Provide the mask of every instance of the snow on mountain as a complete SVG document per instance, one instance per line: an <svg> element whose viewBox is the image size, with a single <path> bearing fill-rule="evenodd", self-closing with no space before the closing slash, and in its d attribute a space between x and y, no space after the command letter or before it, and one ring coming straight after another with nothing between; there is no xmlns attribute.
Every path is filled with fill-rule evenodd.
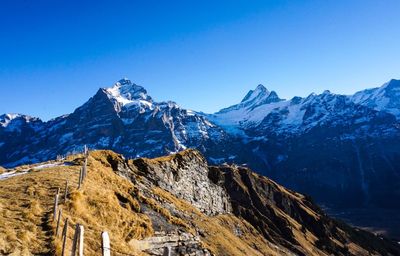
<svg viewBox="0 0 400 256"><path fill-rule="evenodd" d="M221 114L229 112L236 110L243 109L251 110L259 106L271 103L282 101L278 96L275 91L273 91L269 92L262 84L259 84L254 90L250 90L242 100L240 103L221 110L217 113L215 114Z"/></svg>
<svg viewBox="0 0 400 256"><path fill-rule="evenodd" d="M145 112L147 108L148 109L154 109L152 98L148 95L146 90L141 86L132 83L129 79L125 78L120 80L111 87L103 89L109 98L109 99L113 101L115 105L115 109L118 111L123 107L127 108L132 107L139 108L141 112Z"/></svg>
<svg viewBox="0 0 400 256"><path fill-rule="evenodd" d="M350 96L334 94L327 90L318 95L313 93L304 98L299 97L295 97L290 100L283 100L278 97L274 91L270 92L262 85L257 86L255 90L250 90L240 103L227 108L225 108L214 114L208 115L208 118L228 131L234 134L240 134L241 131L260 126L272 129L278 133L294 133L307 130L319 125L334 124L348 118L349 123L366 122L369 120L369 116L358 117L352 120L352 116L365 115L368 109L378 111L386 112L400 118L400 80L392 80L378 88L370 89L362 91Z"/></svg>
<svg viewBox="0 0 400 256"><path fill-rule="evenodd" d="M170 101L164 102L155 102L143 87L135 84L126 78L120 80L110 87L99 89L96 94L71 114L59 117L44 123L40 122L42 129L37 129L29 123L32 118L23 118L17 115L4 115L0 121L0 162L11 165L22 162L31 162L53 158L58 154L63 154L80 150L85 143L91 148L108 149L113 149L130 157L137 157L141 156L150 157L179 151L188 147L208 149L214 147L227 136L225 132L206 118L194 111L184 109L174 102ZM11 137L9 128L14 123L13 127L23 131L25 136ZM35 158L26 158L27 152L35 152ZM9 145L16 145L16 149L11 152L6 150Z"/></svg>
<svg viewBox="0 0 400 256"><path fill-rule="evenodd" d="M293 134L305 132L315 127L320 126L356 125L363 134L369 132L370 122L378 118L376 111L385 112L399 116L400 97L400 80L392 80L381 87L362 91L350 96L338 95L326 91L321 94L310 94L307 98L295 97L289 100L280 99L274 91L269 91L262 85L258 85L254 90L250 90L240 103L221 110L214 114L205 114L180 108L175 102L155 102L143 87L133 83L125 77L117 82L111 87L100 89L96 95L70 115L66 115L43 123L39 119L17 114L9 114L0 116L0 125L4 132L25 129L31 129L38 132L37 136L32 137L34 144L39 144L45 138L59 142L61 147L66 146L62 151L69 150L74 150L75 146L70 144L70 140L83 140L83 134L94 139L84 142L95 148L121 147L120 152L132 153L144 156L148 154L155 156L163 151L174 152L189 147L202 147L206 150L205 144L214 145L223 141L232 135L245 141L264 139L267 134ZM384 134L392 132L393 126L387 125L384 130L376 130L373 134ZM350 132L342 135L343 138L351 138L357 135ZM136 140L136 145L127 146L126 140Z"/></svg>
<svg viewBox="0 0 400 256"><path fill-rule="evenodd" d="M0 116L0 125L3 127L7 127L13 119L15 119L22 116L23 115L19 114L10 113L8 114L4 114Z"/></svg>
<svg viewBox="0 0 400 256"><path fill-rule="evenodd" d="M400 80L391 79L392 80L377 88L369 89L358 92L351 96L351 100L357 104L364 105L379 111L385 111L394 115L398 118L400 118Z"/></svg>
<svg viewBox="0 0 400 256"><path fill-rule="evenodd" d="M246 122L258 122L262 121L263 117L269 112L273 109L280 105L284 100L279 98L275 91L269 92L264 86L260 84L254 90L250 90L242 100L240 103L223 109L216 113L208 116L210 119L218 124L227 128L245 123Z"/></svg>
<svg viewBox="0 0 400 256"><path fill-rule="evenodd" d="M7 114L4 114L0 116L0 126L4 128L8 131L20 131L22 126L25 125L32 125L32 128L37 129L39 129L37 123L41 123L41 119L33 117L26 115L11 113Z"/></svg>

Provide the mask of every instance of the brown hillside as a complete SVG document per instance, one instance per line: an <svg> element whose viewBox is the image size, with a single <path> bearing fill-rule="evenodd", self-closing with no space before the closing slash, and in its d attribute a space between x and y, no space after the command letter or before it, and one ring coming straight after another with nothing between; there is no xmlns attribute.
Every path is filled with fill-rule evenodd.
<svg viewBox="0 0 400 256"><path fill-rule="evenodd" d="M122 253L134 255L162 255L165 247L170 246L173 255L332 255L400 255L400 249L388 240L352 228L329 218L307 198L300 194L288 190L268 179L243 168L233 166L209 167L199 151L189 150L171 156L153 159L125 160L122 156L109 151L93 151L88 158L88 174L81 189L77 189L79 171L84 161L84 155L75 155L62 162L53 162L49 165L36 165L19 167L12 171L19 175L0 180L0 254L23 255L61 255L61 238L55 236L55 223L52 216L54 196L57 188L61 188L60 207L63 211L62 227L66 218L70 219L66 249L70 253L75 224L79 223L85 227L84 255L101 255L101 231L109 231L113 256ZM70 193L63 202L65 183L68 179Z"/></svg>

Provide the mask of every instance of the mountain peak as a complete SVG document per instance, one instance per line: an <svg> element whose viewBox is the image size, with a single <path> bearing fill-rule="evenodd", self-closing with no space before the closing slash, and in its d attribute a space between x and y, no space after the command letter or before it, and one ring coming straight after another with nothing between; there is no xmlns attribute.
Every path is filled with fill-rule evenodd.
<svg viewBox="0 0 400 256"><path fill-rule="evenodd" d="M121 79L115 84L126 85L132 85L133 83L127 78L125 77Z"/></svg>
<svg viewBox="0 0 400 256"><path fill-rule="evenodd" d="M214 114L219 115L223 115L234 116L235 122L239 121L246 117L241 113L244 111L250 111L260 106L278 102L283 101L279 97L275 91L269 91L264 85L260 84L253 90L250 90L242 100L240 103L220 110Z"/></svg>
<svg viewBox="0 0 400 256"><path fill-rule="evenodd" d="M261 84L257 85L257 86L255 90L259 90L268 92L267 88L263 85Z"/></svg>
<svg viewBox="0 0 400 256"><path fill-rule="evenodd" d="M247 108L254 108L259 106L262 105L271 103L281 101L281 100L275 91L269 91L264 85L260 84L253 90L250 90L243 99L240 104L241 105L245 106Z"/></svg>
<svg viewBox="0 0 400 256"><path fill-rule="evenodd" d="M382 86L385 90L396 90L396 91L400 90L400 80L392 79L391 80Z"/></svg>
<svg viewBox="0 0 400 256"><path fill-rule="evenodd" d="M392 114L399 118L400 118L400 80L392 79L390 81L384 84L380 87L369 89L363 90L358 92L351 96L351 99L354 103L364 105L379 111L384 111Z"/></svg>
<svg viewBox="0 0 400 256"><path fill-rule="evenodd" d="M262 97L266 95L269 95L269 92L265 86L261 84L259 84L254 90L250 90L242 100L241 102L251 101L253 99L257 97Z"/></svg>
<svg viewBox="0 0 400 256"><path fill-rule="evenodd" d="M107 94L109 97L114 99L118 102L124 105L131 103L136 100L141 100L145 101L152 102L152 98L148 95L147 96L147 92L145 88L141 86L131 82L132 81L127 78L122 78L111 87L106 88L104 89Z"/></svg>

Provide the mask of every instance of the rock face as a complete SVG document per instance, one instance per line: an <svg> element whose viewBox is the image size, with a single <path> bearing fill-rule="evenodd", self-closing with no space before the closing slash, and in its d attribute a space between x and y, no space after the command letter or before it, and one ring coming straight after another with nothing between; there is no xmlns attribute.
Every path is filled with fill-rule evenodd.
<svg viewBox="0 0 400 256"><path fill-rule="evenodd" d="M205 158L197 151L188 150L181 153L170 158L167 157L153 160L145 159L139 159L133 160L132 164L137 167L141 174L148 179L155 185L167 191L172 193L179 198L183 199L207 214L212 215L231 212L231 206L229 198L224 188L211 182L208 177L208 167Z"/></svg>
<svg viewBox="0 0 400 256"><path fill-rule="evenodd" d="M190 233L172 234L167 234L164 232L156 232L155 236L144 239L145 240L136 241L136 245L147 249L143 250L150 255L158 255L162 256L169 255L177 255L200 256L211 256L210 252L206 249L202 247L199 236L194 236Z"/></svg>
<svg viewBox="0 0 400 256"><path fill-rule="evenodd" d="M389 208L400 212L400 117L400 80L392 80L380 87L362 91L350 96L334 94L328 91L303 97L295 97L289 100L280 99L276 92L267 90L264 86L260 85L246 95L240 103L224 109L214 114L206 114L184 109L173 102L157 102L150 97L145 89L127 79L122 79L109 88L102 88L84 104L72 113L46 122L28 116L7 114L0 116L0 165L11 167L21 164L40 162L73 152L80 151L85 144L92 149L111 149L129 158L146 157L155 157L180 151L186 148L197 148L211 164L231 163L244 164L294 190L311 195L316 200L336 209L354 207ZM175 180L176 186L181 187L187 185L185 180ZM181 178L170 176L166 180ZM200 191L198 197L206 197ZM221 201L210 203L222 205Z"/></svg>

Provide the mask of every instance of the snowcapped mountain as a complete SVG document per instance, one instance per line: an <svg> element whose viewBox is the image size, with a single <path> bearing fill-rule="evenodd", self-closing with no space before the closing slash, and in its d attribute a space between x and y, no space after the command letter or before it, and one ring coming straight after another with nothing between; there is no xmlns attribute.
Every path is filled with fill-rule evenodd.
<svg viewBox="0 0 400 256"><path fill-rule="evenodd" d="M246 162L256 169L291 188L311 195L319 201L336 205L349 205L355 206L376 205L400 209L400 191L396 188L400 187L400 123L399 119L400 103L400 80L392 80L381 87L362 91L350 96L334 94L328 91L318 94L311 94L305 98L295 97L289 100L282 100L273 94L273 100L267 100L272 93L260 86L248 93L241 103L224 109L207 117L213 122L222 127L233 136L241 137L246 149L250 151L255 160L245 156Z"/></svg>
<svg viewBox="0 0 400 256"><path fill-rule="evenodd" d="M118 112L120 112L123 106L126 109L132 109L139 110L139 113L143 113L147 110L151 110L154 108L153 101L151 97L147 95L147 91L142 87L133 83L125 77L119 81L111 87L103 89L103 92L106 93L107 97L113 102L115 110Z"/></svg>
<svg viewBox="0 0 400 256"><path fill-rule="evenodd" d="M280 99L274 91L269 92L264 86L260 85L253 91L251 89L241 103L229 107L209 116L210 120L223 127L230 128L226 131L248 130L254 128L261 129L264 133L267 128L273 133L283 135L300 133L304 133L317 126L324 126L328 125L334 127L345 124L368 124L373 119L381 118L385 117L390 119L392 114L395 118L400 118L400 81L396 80L392 80L381 87L358 92L351 96L333 94L327 90L318 95L314 93L305 98L295 97L290 100L286 100ZM368 127L362 127L364 133L369 131ZM393 132L394 127L388 127L389 132ZM378 136L382 134L374 134Z"/></svg>
<svg viewBox="0 0 400 256"><path fill-rule="evenodd" d="M227 127L232 126L241 126L248 123L252 124L260 122L263 118L265 113L278 105L282 101L274 91L269 92L264 86L260 84L256 88L255 90L250 90L239 104L234 105L223 109L216 113L207 117L212 120L218 123L219 125Z"/></svg>
<svg viewBox="0 0 400 256"><path fill-rule="evenodd" d="M60 155L82 149L85 144L94 149L111 149L128 157L153 157L179 151L186 148L198 148L212 165L226 162L245 164L291 188L311 195L319 201L336 205L375 205L400 209L400 133L400 80L392 80L378 88L365 90L350 96L334 94L326 91L321 94L311 94L306 97L295 97L289 100L280 99L275 91L269 91L262 85L250 90L240 103L221 110L214 114L205 114L182 108L174 102L158 102L151 98L143 87L125 78L110 87L99 89L95 95L72 113L46 122L23 115L0 115L0 164L8 167L28 163L48 160Z"/></svg>
<svg viewBox="0 0 400 256"><path fill-rule="evenodd" d="M149 96L144 88L131 82L127 79L122 79L109 88L100 88L95 95L71 114L59 117L44 123L38 119L20 115L3 115L0 120L0 163L7 166L40 161L53 158L58 155L80 150L85 143L91 148L111 148L130 157L144 156L148 157L180 151L188 147L200 148L205 152L213 150L216 145L229 137L224 130L213 124L204 117L191 110L182 109L175 102L156 102Z"/></svg>
<svg viewBox="0 0 400 256"><path fill-rule="evenodd" d="M369 89L358 92L351 97L351 99L354 103L366 106L374 109L378 111L383 111L388 112L394 115L398 118L400 118L400 80L394 80L394 79L386 83L382 86L377 88Z"/></svg>

